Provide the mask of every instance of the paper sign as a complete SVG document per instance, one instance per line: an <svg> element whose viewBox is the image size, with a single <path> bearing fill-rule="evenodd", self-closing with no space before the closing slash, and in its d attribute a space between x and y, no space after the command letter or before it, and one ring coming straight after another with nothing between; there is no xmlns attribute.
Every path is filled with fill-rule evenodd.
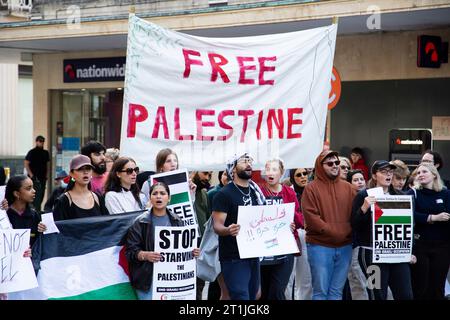
<svg viewBox="0 0 450 320"><path fill-rule="evenodd" d="M236 238L240 257L241 259L257 257L271 256L295 253L299 252L293 233L291 232L290 225L294 219L295 203L286 203L286 204L262 206L239 206L238 213L238 219L237 221L241 228Z"/></svg>
<svg viewBox="0 0 450 320"><path fill-rule="evenodd" d="M9 229L9 230L0 230L0 292L5 293L25 290L37 287L38 285L32 263L30 258L24 258L23 255L29 246L30 234L30 229Z"/></svg>
<svg viewBox="0 0 450 320"><path fill-rule="evenodd" d="M54 220L53 213L46 213L41 215L43 225L44 223L46 227L46 231L44 231L44 234L57 233L59 233L60 232L56 225L55 224Z"/></svg>
<svg viewBox="0 0 450 320"><path fill-rule="evenodd" d="M161 254L161 261L154 263L153 269L152 300L196 300L196 260L192 252L197 243L197 229L194 225L189 227L155 227L155 251Z"/></svg>
<svg viewBox="0 0 450 320"><path fill-rule="evenodd" d="M374 188L366 189L368 196L374 196L372 197L382 196L380 197L384 196L383 188L381 187L376 187Z"/></svg>

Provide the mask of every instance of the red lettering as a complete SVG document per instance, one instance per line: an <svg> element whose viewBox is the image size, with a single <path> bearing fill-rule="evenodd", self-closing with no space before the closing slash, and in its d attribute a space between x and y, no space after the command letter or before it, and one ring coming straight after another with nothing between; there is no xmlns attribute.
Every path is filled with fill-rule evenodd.
<svg viewBox="0 0 450 320"><path fill-rule="evenodd" d="M134 138L136 134L136 123L145 121L148 117L148 112L146 108L144 106L136 104L131 104L130 102L129 107L128 117L127 136L129 138Z"/></svg>
<svg viewBox="0 0 450 320"><path fill-rule="evenodd" d="M190 50L186 49L183 48L183 54L185 62L185 66L184 75L183 73L184 78L188 78L190 74L191 69L191 65L203 65L203 61L199 60L192 59L188 56L191 55L199 57L201 56L200 52L194 50Z"/></svg>
<svg viewBox="0 0 450 320"><path fill-rule="evenodd" d="M229 83L230 81L227 75L223 69L220 67L228 63L228 60L223 56L219 54L213 53L209 53L208 55L212 70L211 75L211 82L216 82L219 73L224 83ZM218 60L220 61L216 61L216 58L220 59Z"/></svg>
<svg viewBox="0 0 450 320"><path fill-rule="evenodd" d="M261 138L261 131L260 133L262 123L263 115L263 110L261 110L258 114L258 118L256 130L257 140L260 140Z"/></svg>
<svg viewBox="0 0 450 320"><path fill-rule="evenodd" d="M224 118L228 116L234 116L235 114L236 113L232 110L224 110L220 112L218 116L218 122L220 127L224 129L229 130L228 134L223 136L218 136L217 139L219 141L224 141L230 138L233 134L233 127L224 122Z"/></svg>
<svg viewBox="0 0 450 320"><path fill-rule="evenodd" d="M215 114L215 110L197 109L196 112L197 133L197 140L204 141L211 141L215 138L212 136L203 136L203 127L214 127L214 122L212 121L203 121L202 118L205 115L214 116Z"/></svg>
<svg viewBox="0 0 450 320"><path fill-rule="evenodd" d="M275 70L275 66L267 66L265 65L265 61L276 61L278 57L274 56L272 57L259 57L258 59L260 67L259 76L259 85L274 85L274 80L264 80L264 73L267 72L274 72Z"/></svg>
<svg viewBox="0 0 450 320"><path fill-rule="evenodd" d="M295 125L301 125L303 120L299 119L293 119L294 114L302 114L303 112L303 108L288 108L288 122L287 139L290 139L301 138L301 133L293 133L292 130L292 126Z"/></svg>
<svg viewBox="0 0 450 320"><path fill-rule="evenodd" d="M152 135L152 139L158 139L160 126L163 126L164 138L168 140L169 139L169 135L167 121L166 117L165 108L164 106L159 106L155 117L155 123Z"/></svg>
<svg viewBox="0 0 450 320"><path fill-rule="evenodd" d="M254 111L252 110L239 110L238 113L239 116L243 116L243 124L242 131L241 135L240 142L244 142L245 138L245 134L247 130L248 122L248 117L254 114Z"/></svg>
<svg viewBox="0 0 450 320"><path fill-rule="evenodd" d="M272 137L272 123L274 123L278 130L278 136L281 140L283 137L284 125L283 114L283 110L281 109L277 109L278 113L278 118L277 118L275 113L275 109L269 109L267 118L268 134L268 138L271 139Z"/></svg>
<svg viewBox="0 0 450 320"><path fill-rule="evenodd" d="M193 140L193 135L180 135L180 119L179 112L180 114L180 110L177 106L177 108L175 108L174 119L174 130L175 140Z"/></svg>
<svg viewBox="0 0 450 320"><path fill-rule="evenodd" d="M252 79L246 79L245 76L245 71L248 70L256 70L256 66L254 65L244 65L244 61L245 62L255 61L253 57L244 57L238 56L237 59L240 71L239 84L254 84L256 80Z"/></svg>

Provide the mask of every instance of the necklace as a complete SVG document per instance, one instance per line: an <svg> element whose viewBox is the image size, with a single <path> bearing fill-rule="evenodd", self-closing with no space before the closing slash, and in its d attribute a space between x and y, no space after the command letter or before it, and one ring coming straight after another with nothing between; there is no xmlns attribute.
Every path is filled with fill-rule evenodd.
<svg viewBox="0 0 450 320"><path fill-rule="evenodd" d="M233 180L233 184L236 188L242 195L242 199L244 203L244 206L250 206L252 205L252 201L250 193L251 191L249 186L249 189L248 194L246 194L236 185L234 181Z"/></svg>

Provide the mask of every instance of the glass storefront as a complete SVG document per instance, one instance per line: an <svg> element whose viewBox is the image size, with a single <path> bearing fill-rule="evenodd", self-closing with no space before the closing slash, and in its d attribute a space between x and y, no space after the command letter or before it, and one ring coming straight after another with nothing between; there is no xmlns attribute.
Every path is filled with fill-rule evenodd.
<svg viewBox="0 0 450 320"><path fill-rule="evenodd" d="M53 159L52 164L52 179L55 177L56 173L62 170L68 171L68 164L73 155L79 153L81 146L91 140L97 140L104 144L107 148L112 147L118 148L120 144L120 137L122 113L123 91L119 89L82 89L78 90L50 90L51 108L51 135L52 155Z"/></svg>

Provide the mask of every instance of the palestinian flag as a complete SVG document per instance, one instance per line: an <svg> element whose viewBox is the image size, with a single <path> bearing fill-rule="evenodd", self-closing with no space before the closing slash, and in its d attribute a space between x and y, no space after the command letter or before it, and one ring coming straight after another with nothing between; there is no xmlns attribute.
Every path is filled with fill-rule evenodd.
<svg viewBox="0 0 450 320"><path fill-rule="evenodd" d="M169 205L170 206L189 202L189 186L187 172L184 170L177 170L169 172L155 175L151 176L152 185L158 182L162 182L168 185L170 190L171 198Z"/></svg>
<svg viewBox="0 0 450 320"><path fill-rule="evenodd" d="M411 224L412 219L411 214L411 201L379 201L375 204L374 219L376 224Z"/></svg>
<svg viewBox="0 0 450 320"><path fill-rule="evenodd" d="M39 285L39 290L30 291L29 296L21 296L25 299L55 299L78 300L109 300L136 299L135 293L129 282L127 262L124 255L124 248L121 244L124 236L137 217L143 212L143 211L116 215L57 221L56 225L61 232L45 235L39 238L33 247L32 259L35 267L38 271L37 277Z"/></svg>

